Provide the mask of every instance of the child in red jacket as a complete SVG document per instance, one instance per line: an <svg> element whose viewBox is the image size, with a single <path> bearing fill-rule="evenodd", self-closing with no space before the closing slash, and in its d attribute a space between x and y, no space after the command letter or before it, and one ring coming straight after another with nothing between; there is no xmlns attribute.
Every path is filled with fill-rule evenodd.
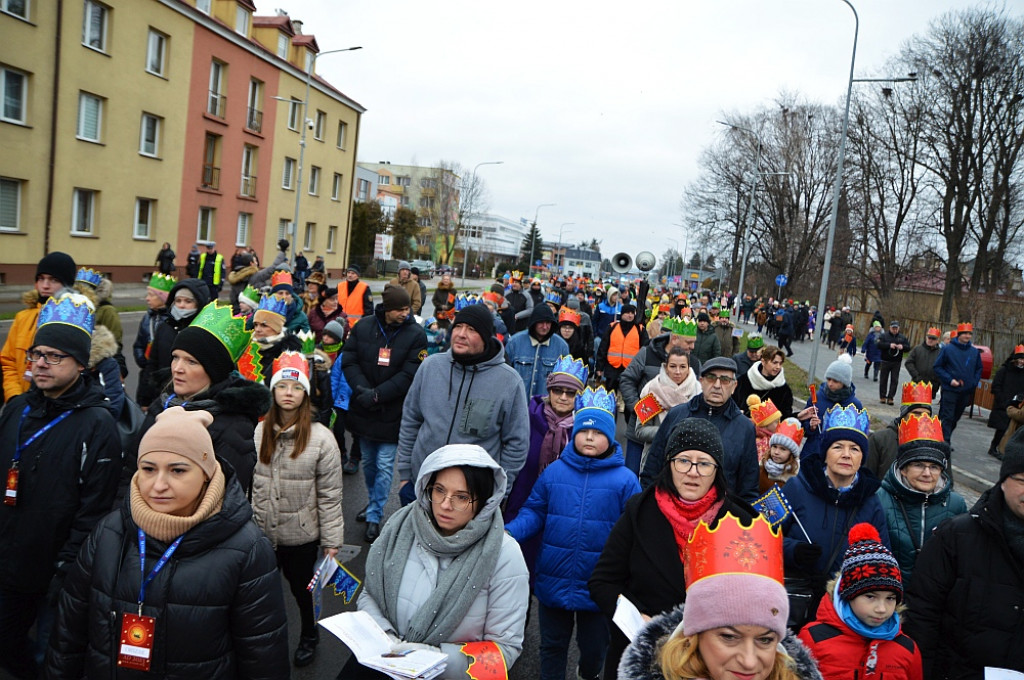
<svg viewBox="0 0 1024 680"><path fill-rule="evenodd" d="M849 535L849 544L841 569L835 580L831 581L817 611L817 620L808 624L798 634L816 659L824 680L867 680L874 677L880 680L922 680L923 674L919 648L911 638L901 632L898 608L903 596L902 580L898 563L889 550L882 544L877 530L870 523L860 523L851 528Z"/></svg>

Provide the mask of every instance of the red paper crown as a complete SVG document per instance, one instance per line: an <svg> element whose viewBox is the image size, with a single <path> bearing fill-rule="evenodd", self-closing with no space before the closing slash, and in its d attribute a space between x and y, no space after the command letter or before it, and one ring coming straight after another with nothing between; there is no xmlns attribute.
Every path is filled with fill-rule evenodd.
<svg viewBox="0 0 1024 680"><path fill-rule="evenodd" d="M281 284L285 284L290 286L294 283L290 272L280 270L282 271L276 271L272 274L271 281L271 286L273 287Z"/></svg>
<svg viewBox="0 0 1024 680"><path fill-rule="evenodd" d="M500 308L504 301L504 298L501 294L490 291L483 293L481 297L484 301L489 301L495 304L495 306Z"/></svg>
<svg viewBox="0 0 1024 680"><path fill-rule="evenodd" d="M742 526L736 516L727 513L713 530L702 520L691 536L684 552L684 564L685 586L687 590L695 583L705 578L725 574L746 574L764 576L784 584L783 553L783 542L781 532L773 531L767 520L761 514L754 520L749 528Z"/></svg>
<svg viewBox="0 0 1024 680"><path fill-rule="evenodd" d="M558 323L566 322L570 322L578 326L581 321L581 315L574 310L566 306L564 306L559 309L558 319Z"/></svg>
<svg viewBox="0 0 1024 680"><path fill-rule="evenodd" d="M966 322L957 324L957 333L965 333L963 332L973 333L973 324Z"/></svg>
<svg viewBox="0 0 1024 680"><path fill-rule="evenodd" d="M309 375L307 359L300 352L286 351L274 359L272 366L272 375L283 369L295 369L308 379Z"/></svg>
<svg viewBox="0 0 1024 680"><path fill-rule="evenodd" d="M790 439L799 447L801 445L804 434L803 426L798 421L794 422L790 422L791 419L787 419L780 423L775 433Z"/></svg>
<svg viewBox="0 0 1024 680"><path fill-rule="evenodd" d="M920 381L922 382L908 382L903 384L901 404L904 406L920 404L927 405L931 405L932 399L932 386L930 382Z"/></svg>
<svg viewBox="0 0 1024 680"><path fill-rule="evenodd" d="M1020 344L1020 345L1015 346L1013 351L1013 355L1024 355L1024 344Z"/></svg>
<svg viewBox="0 0 1024 680"><path fill-rule="evenodd" d="M941 330L935 327L931 327L927 329L926 335L931 336L938 338L942 336Z"/></svg>
<svg viewBox="0 0 1024 680"><path fill-rule="evenodd" d="M754 423L759 426L765 426L776 420L781 419L781 414L770 398L762 402L757 395L751 394L747 399L747 403L750 409L750 416Z"/></svg>
<svg viewBox="0 0 1024 680"><path fill-rule="evenodd" d="M914 441L927 441L940 442L944 441L941 424L938 417L925 414L909 415L899 423L899 446Z"/></svg>

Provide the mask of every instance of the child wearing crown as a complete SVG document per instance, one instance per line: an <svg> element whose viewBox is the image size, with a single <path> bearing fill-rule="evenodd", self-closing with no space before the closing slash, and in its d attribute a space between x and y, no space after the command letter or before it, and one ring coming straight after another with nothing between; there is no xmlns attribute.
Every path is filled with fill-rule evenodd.
<svg viewBox="0 0 1024 680"><path fill-rule="evenodd" d="M750 394L746 400L750 415L750 419L755 427L755 441L759 464L763 462L768 456L770 446L769 441L777 429L782 415L770 398L763 401L755 394Z"/></svg>
<svg viewBox="0 0 1024 680"><path fill-rule="evenodd" d="M520 543L542 534L540 553L533 571L536 595L539 603L541 677L545 680L564 679L569 645L575 623L580 654L579 678L599 678L603 667L609 639L608 619L591 599L587 583L612 528L622 513L628 499L640 491L637 477L626 467L621 447L615 440L615 395L601 387L595 391L588 387L577 399L571 438L559 457L543 471L517 517L505 528Z"/></svg>
<svg viewBox="0 0 1024 680"><path fill-rule="evenodd" d="M803 439L803 430L800 421L795 418L787 418L778 425L768 441L769 448L767 454L760 462L759 493L763 494L774 486L782 487L791 479L799 474L800 464L799 457Z"/></svg>

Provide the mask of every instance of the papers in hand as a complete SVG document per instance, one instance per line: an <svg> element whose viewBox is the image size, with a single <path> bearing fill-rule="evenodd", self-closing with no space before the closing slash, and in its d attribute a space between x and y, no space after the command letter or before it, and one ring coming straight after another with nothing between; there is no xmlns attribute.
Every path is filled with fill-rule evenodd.
<svg viewBox="0 0 1024 680"><path fill-rule="evenodd" d="M318 623L348 646L362 665L381 671L393 678L400 679L418 678L425 680L436 677L442 673L446 665L447 654L425 650L415 650L398 657L385 656L391 653L392 640L370 615L362 611L341 613L324 619Z"/></svg>
<svg viewBox="0 0 1024 680"><path fill-rule="evenodd" d="M645 626L646 622L637 607L627 598L620 594L618 597L615 611L612 620L620 629L630 641L634 641L641 629Z"/></svg>
<svg viewBox="0 0 1024 680"><path fill-rule="evenodd" d="M990 667L986 667L984 673L984 680L1024 680L1024 673L1006 669Z"/></svg>

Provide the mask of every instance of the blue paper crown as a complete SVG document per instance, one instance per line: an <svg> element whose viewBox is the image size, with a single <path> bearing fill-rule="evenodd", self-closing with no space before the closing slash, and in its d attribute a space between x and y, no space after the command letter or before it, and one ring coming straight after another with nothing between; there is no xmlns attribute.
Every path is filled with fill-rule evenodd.
<svg viewBox="0 0 1024 680"><path fill-rule="evenodd" d="M550 292L545 295L544 301L548 303L552 303L556 305L561 306L562 302L562 297L560 293L554 292Z"/></svg>
<svg viewBox="0 0 1024 680"><path fill-rule="evenodd" d="M455 312L460 311L466 307L479 303L482 301L479 295L473 294L468 295L466 294L460 294L456 297L455 304Z"/></svg>
<svg viewBox="0 0 1024 680"><path fill-rule="evenodd" d="M568 375L579 381L581 390L586 385L588 374L588 370L585 364L579 359L575 359L569 354L564 356L560 356L553 367L552 374L563 374Z"/></svg>
<svg viewBox="0 0 1024 680"><path fill-rule="evenodd" d="M869 433L869 417L866 411L858 410L854 404L846 407L835 405L825 413L823 420L823 427L825 431L841 429L854 430L867 437Z"/></svg>
<svg viewBox="0 0 1024 680"><path fill-rule="evenodd" d="M577 414L586 409L596 409L605 411L614 417L617 408L615 392L613 391L609 392L602 386L595 390L592 388L588 387L576 397L575 404L575 410Z"/></svg>
<svg viewBox="0 0 1024 680"><path fill-rule="evenodd" d="M263 295L258 303L257 311L261 310L276 314L283 318L287 318L288 307L288 303L284 300L273 295Z"/></svg>
<svg viewBox="0 0 1024 680"><path fill-rule="evenodd" d="M77 271L75 282L84 282L94 287L94 288L98 286L102 279L102 274L90 268L82 268Z"/></svg>
<svg viewBox="0 0 1024 680"><path fill-rule="evenodd" d="M91 336L94 328L94 311L91 302L84 296L79 294L67 293L56 299L50 297L40 310L37 327L41 327L46 324L63 324L73 326L85 332Z"/></svg>

